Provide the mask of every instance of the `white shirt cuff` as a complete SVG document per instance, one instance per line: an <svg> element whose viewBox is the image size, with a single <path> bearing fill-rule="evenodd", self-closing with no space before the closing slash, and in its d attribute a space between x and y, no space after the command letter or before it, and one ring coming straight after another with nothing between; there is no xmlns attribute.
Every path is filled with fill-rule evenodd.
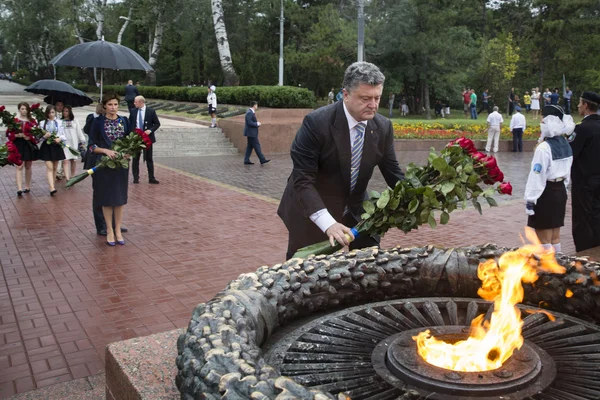
<svg viewBox="0 0 600 400"><path fill-rule="evenodd" d="M310 215L311 222L314 222L324 233L330 227L337 222L326 209L322 209Z"/></svg>

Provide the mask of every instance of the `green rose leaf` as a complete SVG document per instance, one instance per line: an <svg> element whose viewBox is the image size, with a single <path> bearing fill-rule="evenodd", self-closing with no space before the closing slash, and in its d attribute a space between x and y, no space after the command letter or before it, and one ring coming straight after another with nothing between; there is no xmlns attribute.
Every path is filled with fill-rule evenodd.
<svg viewBox="0 0 600 400"><path fill-rule="evenodd" d="M422 223L424 223L428 222L431 211L430 209L423 209L420 215L420 219Z"/></svg>
<svg viewBox="0 0 600 400"><path fill-rule="evenodd" d="M448 163L441 157L437 157L439 158L434 159L431 164L435 170L442 172L448 167Z"/></svg>
<svg viewBox="0 0 600 400"><path fill-rule="evenodd" d="M408 210L410 214L414 213L417 209L419 205L419 200L415 198L410 202Z"/></svg>
<svg viewBox="0 0 600 400"><path fill-rule="evenodd" d="M446 212L442 212L442 214L440 216L440 224L444 225L448 223L450 218L449 214Z"/></svg>
<svg viewBox="0 0 600 400"><path fill-rule="evenodd" d="M473 204L477 211L482 215L482 208L480 202L475 199L473 199Z"/></svg>
<svg viewBox="0 0 600 400"><path fill-rule="evenodd" d="M114 160L113 162L112 160L107 162L107 166L112 169L115 169L116 168L116 164Z"/></svg>
<svg viewBox="0 0 600 400"><path fill-rule="evenodd" d="M380 193L376 191L374 191L374 190L370 192L370 197L374 199L376 199L380 198Z"/></svg>
<svg viewBox="0 0 600 400"><path fill-rule="evenodd" d="M390 197L390 192L391 191L387 190L383 192L377 202L377 207L380 209L384 209L387 205L389 203Z"/></svg>
<svg viewBox="0 0 600 400"><path fill-rule="evenodd" d="M392 197L388 205L388 207L392 210L396 210L400 203L400 197Z"/></svg>
<svg viewBox="0 0 600 400"><path fill-rule="evenodd" d="M431 227L431 228L435 228L437 225L437 224L435 220L433 211L432 210L429 214L427 222L428 222Z"/></svg>
<svg viewBox="0 0 600 400"><path fill-rule="evenodd" d="M497 202L496 201L493 197L487 197L487 196L485 197L489 205L492 207L498 206Z"/></svg>
<svg viewBox="0 0 600 400"><path fill-rule="evenodd" d="M445 182L441 187L441 192L445 195L446 195L454 190L455 186L456 186L454 182Z"/></svg>
<svg viewBox="0 0 600 400"><path fill-rule="evenodd" d="M372 202L367 200L363 202L363 208L365 212L366 213L371 214L371 215L375 213L375 207Z"/></svg>
<svg viewBox="0 0 600 400"><path fill-rule="evenodd" d="M371 214L367 213L363 213L361 216L361 219L364 220L365 220L371 217Z"/></svg>

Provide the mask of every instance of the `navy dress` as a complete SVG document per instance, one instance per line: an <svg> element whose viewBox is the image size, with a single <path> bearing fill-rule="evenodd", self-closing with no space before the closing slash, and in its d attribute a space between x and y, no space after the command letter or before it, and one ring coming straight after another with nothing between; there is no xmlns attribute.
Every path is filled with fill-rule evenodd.
<svg viewBox="0 0 600 400"><path fill-rule="evenodd" d="M113 169L105 167L97 170L92 176L93 180L94 200L98 206L108 207L126 205L128 197L128 188L129 168L125 169L120 167ZM101 148L110 149L113 141L126 136L129 132L129 124L127 118L119 116L114 120L110 120L104 116L100 116L94 120L91 129L89 139L90 150L94 145ZM86 158L85 168L92 168L103 156L103 154L95 154L91 150Z"/></svg>
<svg viewBox="0 0 600 400"><path fill-rule="evenodd" d="M64 160L65 156L64 151L61 145L53 142L49 144L47 143L47 139L39 139L43 141L42 142L39 152L39 159L46 161L57 161ZM45 121L39 126L43 129L60 137L59 130L59 121L55 119L51 121L49 120Z"/></svg>
<svg viewBox="0 0 600 400"><path fill-rule="evenodd" d="M23 138L15 138L14 143L21 157L22 161L36 161L39 157L39 150L37 145L32 145L31 141L29 141ZM38 125L34 122L18 120L23 129L27 123L30 127Z"/></svg>

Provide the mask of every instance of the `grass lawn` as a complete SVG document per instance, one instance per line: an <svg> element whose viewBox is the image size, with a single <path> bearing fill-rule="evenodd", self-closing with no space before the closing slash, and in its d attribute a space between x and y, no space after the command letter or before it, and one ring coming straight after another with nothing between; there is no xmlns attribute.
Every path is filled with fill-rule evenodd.
<svg viewBox="0 0 600 400"><path fill-rule="evenodd" d="M400 125L421 123L426 124L438 123L444 125L452 125L456 124L465 125L477 125L486 124L487 116L488 115L485 111L479 115L477 120L473 120L465 117L463 111L455 111L451 110L451 114L444 118L435 118L433 110L432 111L432 117L429 121L424 115L415 115L401 116L399 110L394 110L393 113L392 122ZM540 119L533 120L531 112L530 114L524 113L527 122L527 126L539 126ZM575 123L581 122L582 117L577 114L572 114ZM380 108L379 113L387 117L389 114L389 110L387 109ZM503 114L504 121L504 125L509 126L510 122L510 118Z"/></svg>

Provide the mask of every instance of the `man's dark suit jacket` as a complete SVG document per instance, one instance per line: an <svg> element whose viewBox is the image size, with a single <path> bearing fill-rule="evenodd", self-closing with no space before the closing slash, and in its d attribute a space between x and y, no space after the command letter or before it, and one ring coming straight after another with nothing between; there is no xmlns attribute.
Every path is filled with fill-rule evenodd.
<svg viewBox="0 0 600 400"><path fill-rule="evenodd" d="M258 125L255 113L252 109L249 109L245 115L245 119L244 136L251 137L258 137Z"/></svg>
<svg viewBox="0 0 600 400"><path fill-rule="evenodd" d="M125 100L129 102L133 102L136 96L139 96L139 92L136 86L135 85L131 85L127 84L125 88Z"/></svg>
<svg viewBox="0 0 600 400"><path fill-rule="evenodd" d="M147 106L146 107L144 119L144 131L148 130L152 131L149 136L153 144L156 142L155 135L155 131L158 130L161 125L159 120L155 111ZM133 132L137 126L137 120L139 109L135 108L131 113L129 118L131 131Z"/></svg>
<svg viewBox="0 0 600 400"><path fill-rule="evenodd" d="M350 193L351 148L349 127L342 100L331 105L323 107L312 112L305 117L291 147L291 156L293 163L293 169L286 186L278 211L290 234L290 240L302 247L328 239L326 235L309 219L310 215L322 209L327 209L336 221L341 222L346 205L357 223L362 212L362 202L368 198L366 190L375 166L378 166L389 186L394 187L397 181L404 178L395 155L392 123L379 113L367 123L362 157L359 174L354 192Z"/></svg>

